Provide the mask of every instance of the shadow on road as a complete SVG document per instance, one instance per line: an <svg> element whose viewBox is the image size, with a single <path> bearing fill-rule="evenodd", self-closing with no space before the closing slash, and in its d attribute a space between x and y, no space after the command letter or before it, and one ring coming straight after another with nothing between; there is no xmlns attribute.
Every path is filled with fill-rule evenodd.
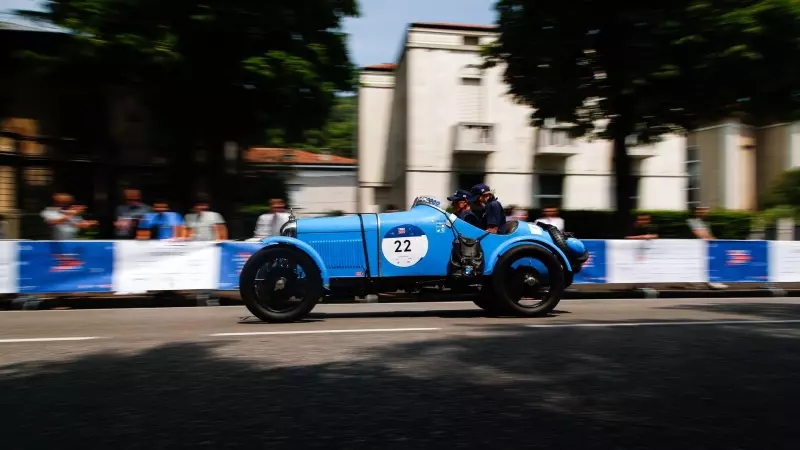
<svg viewBox="0 0 800 450"><path fill-rule="evenodd" d="M746 316L751 320L758 319L765 320L791 320L796 319L800 320L800 304L760 302L754 302L752 303L721 303L699 304L687 304L662 307L658 309L687 310L693 310L705 313L732 314Z"/></svg>
<svg viewBox="0 0 800 450"><path fill-rule="evenodd" d="M514 319L519 320L520 318L516 316L490 316L484 311L476 307L475 309L461 310L452 310L435 309L419 311L408 310L388 311L333 312L329 313L311 313L309 317L301 320L295 323L306 323L323 322L327 319L355 319L378 318L441 318L448 319L471 318L480 318L485 317ZM258 324L263 325L271 325L267 322L262 321L254 316L246 316L237 323L252 325ZM555 310L545 316L534 318L538 320L557 317L564 314L572 314L568 311Z"/></svg>
<svg viewBox="0 0 800 450"><path fill-rule="evenodd" d="M0 366L0 390L4 413L3 448L240 448L457 449L461 448L670 449L797 448L796 416L800 398L798 337L800 329L773 326L666 327L599 329L533 329L500 325L484 336L409 334L397 339L378 335L354 337L288 337L168 345L142 350L138 353L107 351L58 362L48 361Z"/></svg>

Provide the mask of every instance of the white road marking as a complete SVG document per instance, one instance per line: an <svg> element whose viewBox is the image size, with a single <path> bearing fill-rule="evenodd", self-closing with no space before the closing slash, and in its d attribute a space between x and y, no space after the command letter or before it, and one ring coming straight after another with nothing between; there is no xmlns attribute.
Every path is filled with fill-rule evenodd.
<svg viewBox="0 0 800 450"><path fill-rule="evenodd" d="M553 324L533 324L524 326L531 328L577 328L581 327L588 328L617 327L665 326L681 326L692 325L696 326L707 325L736 325L759 324L784 324L800 323L800 320L790 320L725 320L703 321L676 321L654 322L631 322L609 323L575 323Z"/></svg>
<svg viewBox="0 0 800 450"><path fill-rule="evenodd" d="M101 339L101 337L58 337L54 338L29 338L7 339L0 339L0 343L16 343L39 342L48 342L71 341L83 341Z"/></svg>
<svg viewBox="0 0 800 450"><path fill-rule="evenodd" d="M213 337L236 336L280 335L322 334L349 333L370 333L393 332L435 331L441 330L441 328L390 328L388 329L345 329L323 330L305 330L283 331L253 332L244 332L218 333L207 335Z"/></svg>

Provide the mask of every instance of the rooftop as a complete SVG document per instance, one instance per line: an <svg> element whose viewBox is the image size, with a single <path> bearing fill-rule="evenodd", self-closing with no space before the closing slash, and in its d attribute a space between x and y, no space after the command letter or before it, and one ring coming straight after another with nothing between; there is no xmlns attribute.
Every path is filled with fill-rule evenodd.
<svg viewBox="0 0 800 450"><path fill-rule="evenodd" d="M397 64L391 63L381 63L383 64L379 64L371 65L363 67L363 70L382 71L392 71L396 69L397 68Z"/></svg>
<svg viewBox="0 0 800 450"><path fill-rule="evenodd" d="M473 31L477 31L496 32L498 28L494 25L465 24L438 22L412 22L409 27L416 28L443 29L446 30Z"/></svg>
<svg viewBox="0 0 800 450"><path fill-rule="evenodd" d="M315 153L308 151L294 149L280 148L274 148L254 147L245 152L244 159L247 162L261 164L281 164L322 165L357 165L357 159L322 153Z"/></svg>

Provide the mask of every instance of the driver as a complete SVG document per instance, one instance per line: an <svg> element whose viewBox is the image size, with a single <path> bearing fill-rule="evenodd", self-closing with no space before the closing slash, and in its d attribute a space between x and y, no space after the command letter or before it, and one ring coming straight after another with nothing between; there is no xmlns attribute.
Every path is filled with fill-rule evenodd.
<svg viewBox="0 0 800 450"><path fill-rule="evenodd" d="M480 228L492 233L497 233L498 229L506 223L506 219L502 205L497 199L489 186L485 184L477 184L471 188L471 201L475 201L482 207L484 211L480 221Z"/></svg>
<svg viewBox="0 0 800 450"><path fill-rule="evenodd" d="M479 227L480 218L470 209L469 200L471 195L469 191L459 189L452 195L446 198L451 202L454 212L460 220L461 219L474 226Z"/></svg>

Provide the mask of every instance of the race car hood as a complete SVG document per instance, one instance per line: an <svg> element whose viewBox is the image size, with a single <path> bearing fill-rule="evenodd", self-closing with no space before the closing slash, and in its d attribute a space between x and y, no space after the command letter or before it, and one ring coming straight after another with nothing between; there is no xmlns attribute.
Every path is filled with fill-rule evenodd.
<svg viewBox="0 0 800 450"><path fill-rule="evenodd" d="M340 232L344 233L351 232L361 232L361 222L358 215L349 215L347 216L326 217L312 218L305 218L297 220L297 231L298 235L309 233L333 233Z"/></svg>

